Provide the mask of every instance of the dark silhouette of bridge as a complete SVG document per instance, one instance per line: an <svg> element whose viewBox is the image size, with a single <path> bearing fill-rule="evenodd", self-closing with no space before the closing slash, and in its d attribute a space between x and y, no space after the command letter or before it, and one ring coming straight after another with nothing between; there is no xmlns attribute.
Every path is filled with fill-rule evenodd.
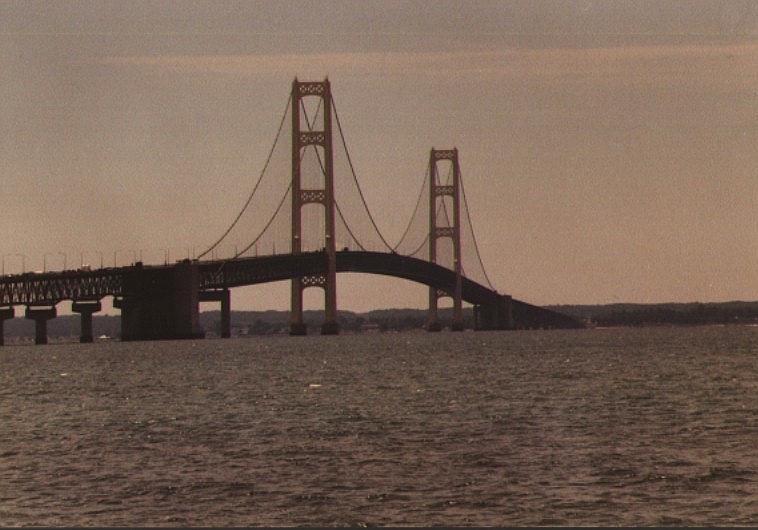
<svg viewBox="0 0 758 530"><path fill-rule="evenodd" d="M338 334L336 273L345 272L379 274L408 280L429 286L428 331L439 331L442 327L437 315L438 299L449 296L453 301L452 330L463 330L462 302L473 304L476 330L502 330L532 328L582 328L576 319L499 294L490 284L479 253L471 223L456 149L431 149L426 174L413 214L398 245L388 245L366 204L347 149L328 82L300 82L295 80L277 135L260 176L239 213L217 241L196 258L158 266L137 262L129 266L0 276L0 344L3 320L14 317L14 305L26 306L25 316L36 321L36 343L46 343L46 321L56 316L56 303L72 300L72 311L82 314L81 342L92 342L92 314L101 310L101 298L114 296L114 307L121 309L121 340L144 340L197 338L203 335L199 325L199 302L215 301L221 304L221 336L230 337L230 288L284 280L291 280L290 334L301 335L307 331L303 321L303 290L309 287L324 288L325 318L320 333ZM220 243L234 238L240 232L244 248L228 260L205 259ZM261 210L254 199L265 204L277 206L253 239L244 217ZM345 155L336 161L353 179L336 180L333 125L336 121ZM283 180L288 181L282 199L274 204L264 190ZM276 179L276 161L287 158L287 179ZM292 124L289 145L284 145L281 132L288 115ZM271 242L272 254L258 255L259 248ZM317 100L315 110L307 108L307 99Z"/></svg>

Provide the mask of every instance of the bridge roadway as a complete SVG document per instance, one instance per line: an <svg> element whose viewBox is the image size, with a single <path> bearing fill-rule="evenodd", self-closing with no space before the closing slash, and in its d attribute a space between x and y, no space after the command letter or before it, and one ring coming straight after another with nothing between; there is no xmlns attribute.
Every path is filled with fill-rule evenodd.
<svg viewBox="0 0 758 530"><path fill-rule="evenodd" d="M290 279L294 277L318 275L326 271L326 253L322 251L210 261L186 261L168 265L144 266L140 263L123 267L9 275L0 277L0 324L4 316L3 309L18 305L27 305L27 317L31 307L53 307L61 301L70 300L82 304L98 301L107 296L115 296L117 305L132 298L151 297L150 290L165 291L169 284L176 286L176 271L182 266L194 272L179 282L196 283L195 294L188 297L188 303L196 305L198 300L222 300L214 294L235 287ZM469 279L463 278L462 298L474 306L483 329L547 328L574 328L583 327L581 323L571 317L510 298ZM455 272L433 263L393 253L354 251L337 252L337 271L387 275L420 283L452 293L455 285ZM170 301L163 304L164 309L170 305Z"/></svg>

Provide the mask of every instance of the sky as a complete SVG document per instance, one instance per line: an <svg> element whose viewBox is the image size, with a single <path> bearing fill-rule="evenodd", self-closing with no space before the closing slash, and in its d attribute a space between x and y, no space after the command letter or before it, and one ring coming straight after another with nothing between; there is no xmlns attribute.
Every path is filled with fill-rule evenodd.
<svg viewBox="0 0 758 530"><path fill-rule="evenodd" d="M477 240L488 275L498 291L537 305L758 300L758 3L751 1L550 1L211 2L0 2L0 247L5 273L77 266L127 264L138 252L146 262L181 258L213 242L231 222L255 182L273 140L293 80L330 80L352 157L368 203L388 240L398 240L412 211L431 148L457 147ZM402 280L351 274L338 277L339 308L358 311L392 307L425 307L427 288ZM290 298L287 282L233 290L232 309L287 309ZM306 307L318 308L324 300L316 288L306 291Z"/></svg>

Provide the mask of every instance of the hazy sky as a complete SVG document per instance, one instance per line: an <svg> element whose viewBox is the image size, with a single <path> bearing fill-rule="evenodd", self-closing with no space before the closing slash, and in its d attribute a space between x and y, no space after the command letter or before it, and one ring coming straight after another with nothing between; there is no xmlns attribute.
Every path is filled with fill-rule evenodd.
<svg viewBox="0 0 758 530"><path fill-rule="evenodd" d="M0 2L0 248L7 272L18 272L23 252L28 269L41 269L45 252L49 269L80 262L80 251L91 264L129 261L138 249L146 260L162 261L166 246L176 258L213 241L227 226L251 189L271 144L293 78L320 80L328 75L365 195L388 239L398 239L413 208L430 147L458 147L474 224L487 271L498 290L535 304L750 300L758 297L758 1L538 1L507 2L119 2ZM342 309L425 306L426 288L400 280L342 274L338 279L338 301ZM288 283L233 291L234 309L287 308ZM321 293L309 289L307 306L320 306Z"/></svg>

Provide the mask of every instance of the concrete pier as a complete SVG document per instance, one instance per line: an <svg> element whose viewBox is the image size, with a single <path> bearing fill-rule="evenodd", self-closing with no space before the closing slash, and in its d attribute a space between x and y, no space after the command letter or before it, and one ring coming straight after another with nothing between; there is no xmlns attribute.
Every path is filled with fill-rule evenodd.
<svg viewBox="0 0 758 530"><path fill-rule="evenodd" d="M439 332L442 330L442 326L440 322L437 319L427 322L426 326L426 330L429 332Z"/></svg>
<svg viewBox="0 0 758 530"><path fill-rule="evenodd" d="M170 267L144 267L140 262L124 275L124 295L114 300L114 307L121 309L121 341L142 340L202 339L203 334L199 324L199 271L197 263L189 260L184 260Z"/></svg>
<svg viewBox="0 0 758 530"><path fill-rule="evenodd" d="M47 321L56 317L57 314L55 306L43 306L41 307L27 306L25 313L25 318L35 320L35 344L48 344L47 329Z"/></svg>
<svg viewBox="0 0 758 530"><path fill-rule="evenodd" d="M513 308L512 298L508 295L501 295L491 304L474 306L475 330L509 330L514 329Z"/></svg>
<svg viewBox="0 0 758 530"><path fill-rule="evenodd" d="M12 306L10 307L0 307L0 346L4 345L4 321L10 319L14 318L15 314Z"/></svg>
<svg viewBox="0 0 758 530"><path fill-rule="evenodd" d="M321 335L335 335L339 334L339 324L335 321L330 321L332 322L327 321L327 322L322 323L321 330Z"/></svg>
<svg viewBox="0 0 758 530"><path fill-rule="evenodd" d="M299 322L290 322L290 329L289 334L292 336L303 336L307 335L307 327L305 323Z"/></svg>
<svg viewBox="0 0 758 530"><path fill-rule="evenodd" d="M216 301L220 302L220 311L221 315L220 326L220 334L221 338L229 338L231 335L231 320L230 297L230 293L229 289L219 289L217 290L203 291L199 293L199 301L202 302Z"/></svg>
<svg viewBox="0 0 758 530"><path fill-rule="evenodd" d="M89 343L93 342L92 314L102 310L100 301L74 301L72 304L72 311L81 315L81 324L80 343Z"/></svg>

